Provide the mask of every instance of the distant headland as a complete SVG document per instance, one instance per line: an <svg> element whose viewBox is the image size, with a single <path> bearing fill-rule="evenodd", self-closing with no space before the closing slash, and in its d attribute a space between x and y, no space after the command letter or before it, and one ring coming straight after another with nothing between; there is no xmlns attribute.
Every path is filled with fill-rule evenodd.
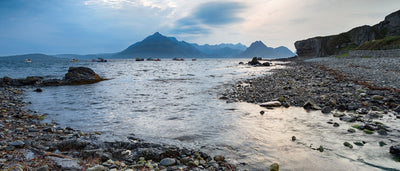
<svg viewBox="0 0 400 171"><path fill-rule="evenodd" d="M327 36L323 36L311 38L304 40L296 41L295 46L298 56L303 57L319 57L335 55L346 53L350 50L379 50L396 49L400 49L400 10L395 12L394 12L385 17L385 19L379 23L373 26L366 25L354 28L349 31L335 35Z"/></svg>

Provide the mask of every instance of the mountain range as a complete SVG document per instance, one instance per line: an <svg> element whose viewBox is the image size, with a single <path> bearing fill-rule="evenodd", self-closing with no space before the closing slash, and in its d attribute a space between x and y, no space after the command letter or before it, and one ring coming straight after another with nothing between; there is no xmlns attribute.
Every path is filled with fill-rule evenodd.
<svg viewBox="0 0 400 171"><path fill-rule="evenodd" d="M283 46L276 48L267 47L263 42L259 41L253 42L249 48L240 43L234 44L229 44L225 43L214 45L204 44L206 45L200 45L177 40L175 37L168 37L157 32L147 37L143 40L135 43L120 52L114 53L105 53L81 55L73 54L61 54L48 56L43 54L43 57L74 58L81 59L90 59L102 57L103 58L125 59L144 58L175 58L173 57L182 58L250 58L254 57L271 58L280 58L296 56L296 55L287 48ZM10 56L14 58L16 57L27 58L33 54L26 54L28 55Z"/></svg>
<svg viewBox="0 0 400 171"><path fill-rule="evenodd" d="M174 57L183 58L190 58L213 57L239 57L250 58L255 56L259 57L268 58L274 58L291 57L296 55L287 48L282 46L277 48L268 47L260 41L256 41L248 48L244 45L240 43L236 44L224 44L212 45L204 44L206 45L191 44L187 42L183 41L179 41L174 37L167 37L157 32L152 35L147 37L142 41L136 43L130 46L124 50L114 55L113 58L134 58L138 57L142 58L146 58L150 57L155 58L170 58Z"/></svg>

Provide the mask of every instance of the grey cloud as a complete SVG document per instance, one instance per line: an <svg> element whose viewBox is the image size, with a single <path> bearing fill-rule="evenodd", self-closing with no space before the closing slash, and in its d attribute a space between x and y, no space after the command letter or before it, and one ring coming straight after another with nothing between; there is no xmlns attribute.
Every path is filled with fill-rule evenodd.
<svg viewBox="0 0 400 171"><path fill-rule="evenodd" d="M243 3L235 2L209 2L200 5L196 8L192 14L188 16L177 21L175 27L172 31L173 33L202 34L209 33L210 31L209 25L213 27L218 26L239 22L244 20L238 16L238 13L247 8Z"/></svg>
<svg viewBox="0 0 400 171"><path fill-rule="evenodd" d="M221 25L238 22L242 21L243 19L236 15L247 7L243 3L235 2L210 2L200 5L195 12L194 11L193 17L199 19L203 24L212 25Z"/></svg>

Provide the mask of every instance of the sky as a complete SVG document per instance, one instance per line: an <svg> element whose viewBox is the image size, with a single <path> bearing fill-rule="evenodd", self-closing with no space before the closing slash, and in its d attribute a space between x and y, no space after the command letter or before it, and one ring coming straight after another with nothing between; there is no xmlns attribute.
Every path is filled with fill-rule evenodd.
<svg viewBox="0 0 400 171"><path fill-rule="evenodd" d="M400 0L245 0L106 0L0 0L0 56L34 53L57 54L76 54L109 53L118 52L156 32L192 43L205 44L234 43L241 43L248 46L255 41L260 40L270 47L285 46L294 51L294 42L313 37L337 34L362 25L374 25L383 20L385 16L400 9Z"/></svg>

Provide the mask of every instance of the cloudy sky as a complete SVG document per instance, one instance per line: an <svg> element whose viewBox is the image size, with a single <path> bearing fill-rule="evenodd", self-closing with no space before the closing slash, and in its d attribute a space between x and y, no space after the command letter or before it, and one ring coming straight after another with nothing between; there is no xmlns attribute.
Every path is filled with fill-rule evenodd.
<svg viewBox="0 0 400 171"><path fill-rule="evenodd" d="M286 46L294 51L294 41L317 36L329 35L347 31L354 27L364 25L373 25L383 20L385 16L400 9L400 0L248 0L244 1L234 0L0 0L0 56L30 53L37 53L56 54L67 53L84 54L106 52L118 52L156 32L190 42L201 44L236 43L240 42L248 46L256 40L261 40L269 47Z"/></svg>

